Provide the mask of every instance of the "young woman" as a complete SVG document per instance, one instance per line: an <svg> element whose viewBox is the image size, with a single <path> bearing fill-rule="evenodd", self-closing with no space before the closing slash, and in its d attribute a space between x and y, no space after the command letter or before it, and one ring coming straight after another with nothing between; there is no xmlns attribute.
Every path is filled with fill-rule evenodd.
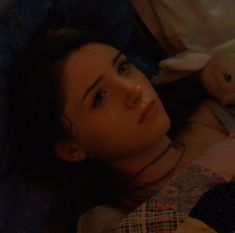
<svg viewBox="0 0 235 233"><path fill-rule="evenodd" d="M113 43L99 37L70 30L61 30L50 34L35 47L30 49L30 54L26 54L27 59L19 65L13 83L12 106L19 151L24 158L19 159L22 163L31 173L39 177L59 183L63 180L66 184L73 181L65 178L68 174L76 174L79 191L87 197L97 196L100 203L109 204L116 208L113 212L108 208L110 215L109 223L105 220L104 226L108 227L147 198L158 191L176 174L183 169L211 146L228 138L229 133L210 109L210 101L203 101L191 117L186 114L188 124L174 138L167 135L170 128L170 119L156 91L144 73L130 63L128 59L122 51L114 47ZM97 213L93 211L91 218L84 221L97 231L96 221L102 232L111 228L102 228L102 223L100 208ZM92 190L88 188L89 192L83 192L89 182L95 183ZM99 180L87 180L92 174L103 177ZM182 104L174 109L180 112L186 108ZM95 203L87 201L87 206L91 207ZM71 189L76 189L74 182ZM200 94L200 100L205 96ZM167 95L174 95L168 91Z"/></svg>

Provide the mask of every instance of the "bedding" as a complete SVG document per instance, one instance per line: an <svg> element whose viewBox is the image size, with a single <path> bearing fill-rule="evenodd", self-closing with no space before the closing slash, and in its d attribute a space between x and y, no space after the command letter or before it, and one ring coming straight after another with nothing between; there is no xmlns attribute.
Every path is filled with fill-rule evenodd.
<svg viewBox="0 0 235 233"><path fill-rule="evenodd" d="M14 59L15 54L26 47L32 41L47 30L64 27L88 29L96 30L102 33L108 33L125 51L133 62L143 70L149 74L153 74L157 72L156 60L164 58L165 54L161 47L157 46L158 53L152 51L151 42L156 47L156 41L143 43L143 38L139 36L139 33L130 20L131 8L126 0L36 0L6 0L0 2L0 106L0 208L0 232L8 233L19 232L25 232L35 233L50 232L49 227L49 217L51 214L51 204L57 197L45 190L40 189L33 184L27 182L19 169L15 152L9 141L10 122L8 122L8 113L7 86L9 75ZM71 226L67 231L71 232L77 227ZM67 215L59 220L66 222ZM63 213L56 213L59 215L63 216Z"/></svg>
<svg viewBox="0 0 235 233"><path fill-rule="evenodd" d="M233 161L228 162L231 166L235 167L235 161L234 157L235 143L235 139L229 139L225 142L217 145L210 151L201 156L199 163L195 162L177 175L161 190L142 204L135 210L122 219L122 221L113 228L112 232L116 233L125 232L139 233L148 232L184 232L183 229L189 229L193 228L194 221L190 223L192 219L199 221L203 226L207 226L208 230L220 233L227 233L235 231L235 182L234 184L235 168L231 174L226 173L226 181L224 172L221 173L221 167L225 167L223 155L233 155ZM215 149L219 155L221 148L220 158L212 162L213 164L209 163L211 168L214 164L218 164L212 170L208 169L208 164ZM231 151L224 154L226 147L233 148L232 154ZM220 163L220 169L217 167Z"/></svg>
<svg viewBox="0 0 235 233"><path fill-rule="evenodd" d="M222 44L227 41L235 38L235 14L234 16L235 2L232 0L223 1L219 0L194 0L190 1L186 0L150 0L146 1L140 0L131 0L136 9L149 29L168 53L172 55L186 49L190 49L199 51L204 50L202 51L208 50L219 44Z"/></svg>
<svg viewBox="0 0 235 233"><path fill-rule="evenodd" d="M235 139L229 135L227 139L214 145L209 148L193 161L184 169L177 174L161 188L155 183L141 189L130 191L124 198L129 201L142 200L146 200L137 203L142 203L133 211L127 214L119 209L109 208L105 206L100 206L93 209L82 216L78 221L78 228L77 233L105 233L109 232L120 233L161 233L180 232L184 233L195 232L202 229L202 232L211 232L226 233L235 231L235 181ZM215 101L207 101L207 105L211 110L220 120L229 134L233 132L235 123L234 106L227 107L223 107ZM106 213L102 218L99 213ZM104 216L111 216L108 218Z"/></svg>
<svg viewBox="0 0 235 233"><path fill-rule="evenodd" d="M13 232L30 232L35 233L50 232L49 227L48 219L51 213L51 201L56 198L52 193L39 189L32 184L27 183L18 168L14 150L10 145L8 135L10 129L9 122L7 122L7 89L8 75L16 52L24 48L33 40L48 29L54 29L62 27L70 27L94 29L104 33L108 33L123 49L127 54L132 62L142 70L150 75L155 74L157 70L156 62L166 57L166 53L162 50L157 41L170 53L176 52L185 48L182 44L166 44L162 43L164 38L161 33L156 36L155 41L150 33L146 36L147 29L144 29L145 39L139 36L139 32L133 25L130 20L130 15L131 9L126 0L35 0L5 0L0 2L0 114L0 207L0 232L12 233ZM157 9L154 1L146 1L151 3L153 13L152 15L156 14ZM219 9L217 4L212 1L208 1L211 5L213 10ZM153 33L151 25L143 18L146 24ZM185 215L179 216L179 222L184 221ZM174 4L178 1L168 1L168 4ZM229 7L235 3L229 0ZM227 29L226 37L231 35ZM232 17L228 22L235 22ZM141 22L138 18L137 24ZM231 16L235 16L229 11ZM145 27L142 23L140 27ZM76 230L72 228L71 232Z"/></svg>

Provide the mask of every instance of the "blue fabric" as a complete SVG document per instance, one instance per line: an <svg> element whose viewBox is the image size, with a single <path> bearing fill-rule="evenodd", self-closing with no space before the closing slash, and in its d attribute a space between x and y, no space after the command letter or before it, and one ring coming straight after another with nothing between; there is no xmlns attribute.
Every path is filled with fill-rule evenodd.
<svg viewBox="0 0 235 233"><path fill-rule="evenodd" d="M1 209L0 226L0 232L8 233L19 232L30 232L38 233L49 232L48 226L49 220L50 208L50 204L51 194L47 192L37 188L24 181L19 171L12 169L5 178L3 183L1 183L0 202Z"/></svg>
<svg viewBox="0 0 235 233"><path fill-rule="evenodd" d="M7 83L8 73L14 58L15 52L26 47L29 42L48 29L54 29L62 27L70 27L91 29L95 29L105 33L109 33L114 40L124 49L134 64L144 71L150 74L156 73L156 59L151 55L150 51L145 50L143 46L136 38L138 37L129 20L128 11L128 4L127 0L35 0L7 0L1 5L0 14L1 21L0 22L0 232L8 233L21 232L39 233L48 232L48 228L47 217L50 211L50 202L53 197L50 193L39 189L28 184L17 169L12 148L9 148L7 133L9 125L7 125Z"/></svg>
<svg viewBox="0 0 235 233"><path fill-rule="evenodd" d="M198 202L194 207L189 214L190 217L198 219L207 224L217 232L222 233L231 233L235 231L235 182L228 182L214 187L207 192L202 196Z"/></svg>

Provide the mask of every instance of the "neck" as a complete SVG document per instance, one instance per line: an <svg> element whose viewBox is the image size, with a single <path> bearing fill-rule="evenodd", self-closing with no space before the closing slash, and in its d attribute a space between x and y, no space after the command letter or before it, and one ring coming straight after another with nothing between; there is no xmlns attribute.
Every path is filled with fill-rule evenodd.
<svg viewBox="0 0 235 233"><path fill-rule="evenodd" d="M152 148L145 149L144 153L135 154L134 156L128 156L128 158L123 159L119 161L116 161L110 165L113 170L118 174L118 179L121 183L126 181L130 179L140 172L142 169L153 161L157 161L154 164L149 167L147 167L143 173L143 174L140 175L136 181L137 183L141 182L148 182L150 176L153 177L153 167L157 169L154 169L155 173L156 172L160 170L164 170L165 169L160 167L163 165L163 166L167 165L166 162L169 158L169 152L171 152L170 148L168 148L170 143L171 143L171 141L165 134L165 136L151 147Z"/></svg>

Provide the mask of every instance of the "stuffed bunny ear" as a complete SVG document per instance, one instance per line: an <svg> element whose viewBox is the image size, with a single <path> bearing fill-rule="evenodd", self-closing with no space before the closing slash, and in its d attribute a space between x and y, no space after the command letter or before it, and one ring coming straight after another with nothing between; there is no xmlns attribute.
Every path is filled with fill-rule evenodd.
<svg viewBox="0 0 235 233"><path fill-rule="evenodd" d="M151 79L151 83L155 85L160 84L166 83L170 82L175 81L184 77L191 74L193 72L183 71L175 71L164 69L163 69L155 76Z"/></svg>
<svg viewBox="0 0 235 233"><path fill-rule="evenodd" d="M180 53L173 57L168 58L163 60L159 63L159 68L160 66L161 70L158 75L154 77L151 81L154 84L160 84L178 80L190 74L203 68L208 62L211 57L209 54L197 52L187 51Z"/></svg>
<svg viewBox="0 0 235 233"><path fill-rule="evenodd" d="M231 39L233 40L230 40L224 43L223 44L216 47L212 50L212 53L216 54L219 53L227 53L225 52L230 53L228 52L234 53L235 51L235 39Z"/></svg>
<svg viewBox="0 0 235 233"><path fill-rule="evenodd" d="M211 55L204 53L188 51L186 51L181 53L180 53L173 57L171 57L161 61L159 64L160 68L175 71L197 71L203 68L208 62L211 57Z"/></svg>

